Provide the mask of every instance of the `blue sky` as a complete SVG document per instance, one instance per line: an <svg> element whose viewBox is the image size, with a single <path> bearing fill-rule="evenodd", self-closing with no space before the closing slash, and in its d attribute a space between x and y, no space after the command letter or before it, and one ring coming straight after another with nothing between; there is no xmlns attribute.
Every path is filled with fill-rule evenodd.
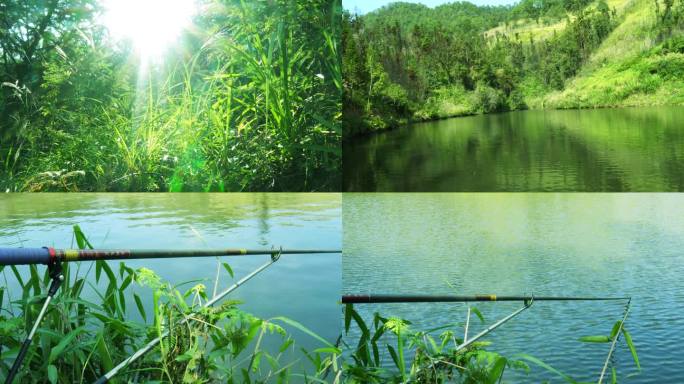
<svg viewBox="0 0 684 384"><path fill-rule="evenodd" d="M396 1L398 0L342 0L343 6L346 9L352 12L356 11L360 14L367 13L381 7L382 6ZM517 1L514 0L467 0L476 5L500 5L511 4ZM446 3L453 2L457 0L400 0L402 1L416 3L421 3L431 7Z"/></svg>

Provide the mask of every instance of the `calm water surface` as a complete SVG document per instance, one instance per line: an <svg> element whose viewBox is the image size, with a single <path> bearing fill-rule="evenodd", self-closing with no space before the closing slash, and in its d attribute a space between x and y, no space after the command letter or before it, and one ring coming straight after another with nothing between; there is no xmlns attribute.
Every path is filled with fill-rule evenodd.
<svg viewBox="0 0 684 384"><path fill-rule="evenodd" d="M414 125L345 143L343 153L345 190L350 191L645 191L684 191L684 107L653 107L618 109L550 111L526 111L457 118Z"/></svg>
<svg viewBox="0 0 684 384"><path fill-rule="evenodd" d="M400 293L455 294L632 296L633 304L626 325L631 332L642 364L643 374L626 379L635 369L625 343L619 344L616 359L621 375L619 382L639 383L684 382L681 347L684 337L684 219L684 195L676 194L345 194L343 198L344 243L343 270L343 293ZM579 336L609 334L612 326L623 315L624 305L619 303L577 302L556 303L539 302L488 336L494 350L510 356L521 352L531 354L581 381L597 382L609 345L582 343L577 340ZM412 321L418 330L465 320L466 304L384 304L355 306L369 320L375 310L387 316L398 316ZM521 303L477 303L489 324L518 308ZM506 380L514 382L562 381L540 368L534 367L529 377L507 373ZM471 334L485 328L475 319L476 329Z"/></svg>
<svg viewBox="0 0 684 384"><path fill-rule="evenodd" d="M261 248L273 246L287 248L341 248L341 198L338 194L125 194L3 194L0 198L0 247L34 247L51 246L65 248L72 246L72 224L79 224L95 247L110 248ZM231 298L245 301L241 308L263 318L284 316L297 320L328 340L335 341L340 332L339 321L340 255L286 255L231 294ZM134 260L126 263L133 268L144 267L152 269L168 281L175 284L200 279L211 293L217 266L216 257L194 259ZM235 274L235 281L223 272L218 289L225 288L267 261L269 256L235 258L221 257L220 261L229 263ZM4 287L6 277L13 299L20 295L11 272L7 270L0 273ZM321 344L292 329L298 343L307 348L318 348ZM152 300L149 292L140 291L150 314ZM132 299L128 300L130 314L138 314ZM28 267L19 267L21 273L28 274ZM80 268L84 269L91 263L83 262ZM118 271L118 261L111 265Z"/></svg>

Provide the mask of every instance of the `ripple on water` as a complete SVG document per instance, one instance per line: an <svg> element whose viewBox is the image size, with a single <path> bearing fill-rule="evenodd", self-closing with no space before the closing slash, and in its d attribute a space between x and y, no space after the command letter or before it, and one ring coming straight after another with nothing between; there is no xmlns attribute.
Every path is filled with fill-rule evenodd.
<svg viewBox="0 0 684 384"><path fill-rule="evenodd" d="M463 117L413 125L344 143L343 156L344 187L346 191L568 191L684 191L684 130L680 123L684 115L684 108L679 107L628 108L573 111L522 111L500 114Z"/></svg>

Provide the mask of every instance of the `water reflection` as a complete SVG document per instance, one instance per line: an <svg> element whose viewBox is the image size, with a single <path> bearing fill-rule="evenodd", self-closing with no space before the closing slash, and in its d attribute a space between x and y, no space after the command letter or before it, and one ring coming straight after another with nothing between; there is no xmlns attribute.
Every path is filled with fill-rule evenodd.
<svg viewBox="0 0 684 384"><path fill-rule="evenodd" d="M415 125L346 143L344 147L344 184L347 191L684 191L684 129L679 122L684 118L684 110L681 106L625 109L550 111L526 111L452 119Z"/></svg>

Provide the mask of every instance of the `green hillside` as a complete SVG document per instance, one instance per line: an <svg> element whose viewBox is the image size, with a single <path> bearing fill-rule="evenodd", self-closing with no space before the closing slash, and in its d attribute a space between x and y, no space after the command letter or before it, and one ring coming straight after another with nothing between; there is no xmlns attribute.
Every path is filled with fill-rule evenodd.
<svg viewBox="0 0 684 384"><path fill-rule="evenodd" d="M394 127L408 122L474 114L533 108L581 108L676 104L684 104L684 0L524 0L513 6L481 7L465 2L452 3L431 9L422 5L395 3L363 16L345 15L343 30L343 67L345 83L344 132L346 137Z"/></svg>
<svg viewBox="0 0 684 384"><path fill-rule="evenodd" d="M680 30L681 24L671 32L660 35L659 18L652 0L628 0L621 22L592 55L577 76L567 82L565 88L528 101L529 106L536 108L574 108L684 104L684 36Z"/></svg>

